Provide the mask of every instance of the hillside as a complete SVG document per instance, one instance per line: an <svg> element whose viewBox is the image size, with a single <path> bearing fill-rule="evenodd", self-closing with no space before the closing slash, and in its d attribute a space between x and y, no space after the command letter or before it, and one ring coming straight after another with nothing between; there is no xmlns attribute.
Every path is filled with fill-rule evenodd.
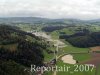
<svg viewBox="0 0 100 75"><path fill-rule="evenodd" d="M29 73L24 71L24 69L29 67L30 69L30 65L33 64L39 66L43 65L44 56L43 54L43 50L46 50L46 45L45 43L41 41L41 39L29 33L24 32L18 29L15 28L17 27L13 27L5 25L0 25L0 75L29 75Z"/></svg>

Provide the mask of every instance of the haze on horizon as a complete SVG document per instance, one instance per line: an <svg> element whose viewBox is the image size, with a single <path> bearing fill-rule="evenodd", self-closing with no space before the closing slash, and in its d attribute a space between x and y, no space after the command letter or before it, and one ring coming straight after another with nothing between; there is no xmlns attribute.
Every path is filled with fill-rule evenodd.
<svg viewBox="0 0 100 75"><path fill-rule="evenodd" d="M0 0L0 17L36 17L51 18L55 19L56 18L74 18L87 20L88 19L95 19L100 18L100 0Z"/></svg>

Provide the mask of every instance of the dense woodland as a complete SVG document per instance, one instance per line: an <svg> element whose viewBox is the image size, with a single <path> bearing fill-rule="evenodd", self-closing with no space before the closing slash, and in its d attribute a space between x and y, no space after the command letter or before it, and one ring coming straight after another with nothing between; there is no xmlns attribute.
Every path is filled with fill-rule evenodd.
<svg viewBox="0 0 100 75"><path fill-rule="evenodd" d="M59 35L61 36L58 38L63 39L64 39L70 43L74 46L84 48L84 47L88 47L99 46L100 44L100 32L92 32L92 33L87 30L84 30L86 31L76 33L72 35L65 35L67 34L63 35Z"/></svg>
<svg viewBox="0 0 100 75"><path fill-rule="evenodd" d="M43 50L46 50L46 44L41 41L41 39L29 33L24 32L15 27L4 25L0 25L0 75L29 75L29 73L25 72L24 71L25 68L30 67L31 63L32 64L39 66L43 65L44 56L43 54ZM31 37L34 39L33 42L28 40L27 38L28 37L26 36ZM13 51L8 48L9 45L11 49L13 47L14 49ZM15 44L14 47L13 46L13 44Z"/></svg>

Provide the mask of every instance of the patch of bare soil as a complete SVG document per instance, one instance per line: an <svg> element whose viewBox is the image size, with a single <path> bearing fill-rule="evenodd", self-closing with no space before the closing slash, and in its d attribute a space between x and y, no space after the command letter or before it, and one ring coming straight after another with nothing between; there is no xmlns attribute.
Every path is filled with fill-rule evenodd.
<svg viewBox="0 0 100 75"><path fill-rule="evenodd" d="M72 55L66 55L62 57L62 61L65 63L72 64L76 64L76 60L74 60Z"/></svg>
<svg viewBox="0 0 100 75"><path fill-rule="evenodd" d="M95 46L97 47L92 47L90 48L92 52L93 51L100 51L100 46Z"/></svg>

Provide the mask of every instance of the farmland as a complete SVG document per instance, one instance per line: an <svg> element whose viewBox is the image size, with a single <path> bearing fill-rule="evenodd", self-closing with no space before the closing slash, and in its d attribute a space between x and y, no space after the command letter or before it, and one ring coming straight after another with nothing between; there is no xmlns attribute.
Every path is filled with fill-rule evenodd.
<svg viewBox="0 0 100 75"><path fill-rule="evenodd" d="M93 62L94 58L93 55L95 55L96 57L99 56L99 53L98 54L92 54L92 53L90 53L91 51L98 51L99 48L99 46L96 47L85 47L85 48L83 47L83 48L81 47L81 48L76 46L76 47L72 45L69 41L66 41L66 39L63 39L59 37L63 35L68 35L68 36L73 35L80 32L89 33L85 35L87 35L92 33L99 32L100 30L99 28L100 26L97 25L91 25L91 26L89 26L87 25L87 26L85 25L86 26L76 25L76 26L65 26L65 27L61 27L60 29L58 25L58 29L57 29L57 26L54 26L54 28L52 29L53 26L51 26L51 28L49 28L49 29L52 29L53 29L48 31L48 29L46 29L46 28L48 28L48 26L46 26L46 28L45 28L45 26L36 26L36 29L35 30L38 29L37 31L39 31L39 32L44 32L53 38L51 37L53 40L59 40L65 43L67 46L62 48L59 48L59 50L57 54L57 56L63 55L62 54L71 54L73 56L73 59L77 60L77 61L79 64L83 64L86 63L87 64L89 61L91 65L91 62ZM57 75L67 75L68 74L68 75L84 75L85 74L85 75L94 75L95 74L95 70L96 68L94 68L92 72L88 71L88 72L85 72L85 71L84 72L76 72L74 74L69 72L66 73L66 72L56 72L57 73ZM48 62L54 58L54 54L51 53L49 54L48 53L44 51L44 56L45 56L45 62ZM64 63L61 59L62 57L61 57L58 59L57 64L56 64L57 66L69 65L70 64ZM49 75L53 74L53 72L47 72L45 73L47 75L48 74ZM55 47L54 48L52 47L52 48L48 48L51 49L52 51L55 51L56 49ZM28 25L29 29L27 29L27 30L34 30L34 29L31 29L32 27L30 27ZM73 68L73 65L70 65L72 68L71 70L75 69ZM24 27L21 27L22 30L26 30L26 29L24 29ZM96 70L98 74L98 69ZM99 61L96 62L99 63ZM53 44L52 42L51 44ZM79 35L81 34L82 35L81 33ZM81 37L84 38L84 37ZM23 25L24 26L24 25ZM50 26L49 26L50 27ZM26 27L27 28L27 27ZM45 28L45 29L44 28ZM76 40L77 41L77 40ZM97 59L98 60L98 59ZM95 65L95 64L94 64Z"/></svg>
<svg viewBox="0 0 100 75"><path fill-rule="evenodd" d="M71 35L75 34L79 32L83 32L85 31L82 31L86 29L86 33L88 33L89 30L89 33L99 32L100 30L98 27L100 27L98 25L96 26L92 25L94 26L90 25L92 26L82 26L68 27L61 29L49 32L46 32L51 35L53 39L58 39L64 42L64 44L65 42L67 46L61 49L59 49L58 55L66 53L66 54L70 54L74 56L72 57L79 62L77 63L83 64L83 62L89 63L87 62L90 60L91 60L90 63L88 64L93 64L91 62L94 62L92 61L93 57L93 54L88 52L91 52L91 50L94 51L98 51L100 49L99 46L95 47L89 47L83 48L85 47L82 48L81 46L81 48L73 46L73 45L64 39L60 39L59 36L63 35L67 35L65 34L70 35ZM85 75L83 74L88 75L94 75L95 74L95 70L97 68L94 68L94 70L91 72L81 72L71 73L67 72L69 73L63 72L57 72L57 75L68 75L66 74L71 75ZM58 62L57 60L57 65L59 66L63 65L61 66L65 65L69 65L67 64L62 62L61 57ZM97 56L99 59L96 60L100 60L100 57L98 55L100 54L98 53L99 54L94 54L96 58ZM97 61L98 65L100 62L98 61ZM84 38L83 36L82 38ZM72 64L71 66L73 66Z"/></svg>

